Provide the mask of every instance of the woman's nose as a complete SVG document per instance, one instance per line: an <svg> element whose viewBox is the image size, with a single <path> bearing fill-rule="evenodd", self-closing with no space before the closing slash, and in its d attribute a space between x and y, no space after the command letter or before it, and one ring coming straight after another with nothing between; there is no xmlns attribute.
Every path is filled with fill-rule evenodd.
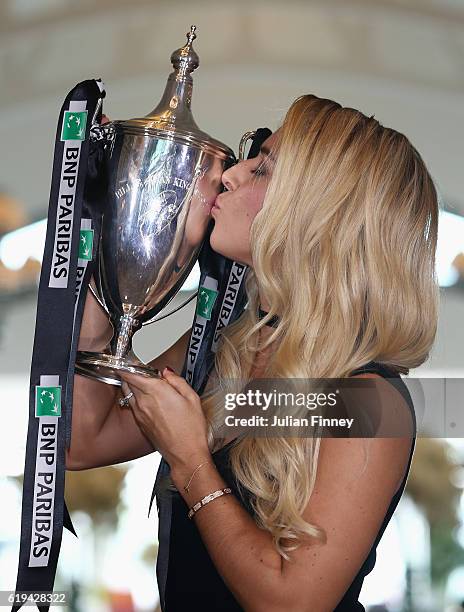
<svg viewBox="0 0 464 612"><path fill-rule="evenodd" d="M245 159L236 163L232 166L223 172L221 180L223 185L228 191L232 191L238 188L242 184L246 181L249 175L249 163Z"/></svg>
<svg viewBox="0 0 464 612"><path fill-rule="evenodd" d="M233 191L235 187L234 186L234 182L233 177L230 171L234 168L230 168L223 172L221 179L222 183L226 189L226 190L231 191Z"/></svg>

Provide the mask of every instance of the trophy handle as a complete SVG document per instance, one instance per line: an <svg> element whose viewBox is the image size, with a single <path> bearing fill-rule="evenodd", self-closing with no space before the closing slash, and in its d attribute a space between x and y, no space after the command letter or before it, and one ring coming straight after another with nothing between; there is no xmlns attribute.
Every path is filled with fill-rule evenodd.
<svg viewBox="0 0 464 612"><path fill-rule="evenodd" d="M239 145L239 160L237 161L241 161L245 160L245 150L246 144L248 140L253 139L256 134L256 130L251 130L253 131L247 131L241 138Z"/></svg>
<svg viewBox="0 0 464 612"><path fill-rule="evenodd" d="M180 305L171 311L164 315L160 317L156 317L143 323L142 322L142 326L145 326L153 323L158 321L171 315L182 308L188 303L195 297L198 295L198 290L188 298Z"/></svg>

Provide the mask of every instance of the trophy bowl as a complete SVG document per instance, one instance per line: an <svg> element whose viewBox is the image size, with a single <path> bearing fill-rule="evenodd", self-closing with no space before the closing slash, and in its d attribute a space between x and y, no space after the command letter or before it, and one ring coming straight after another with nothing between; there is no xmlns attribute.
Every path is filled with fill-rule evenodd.
<svg viewBox="0 0 464 612"><path fill-rule="evenodd" d="M132 351L132 336L140 327L154 322L158 314L177 294L197 260L211 218L210 211L222 187L221 177L224 170L236 161L232 150L199 129L193 119L190 108L192 89L191 73L200 63L191 45L195 37L195 25L187 35L187 44L173 53L171 57L174 70L169 76L163 96L157 107L146 117L91 126L91 138L103 142L106 189L94 276L96 287L92 292L109 317L115 333L103 352L77 351L75 371L109 384L122 385L117 371L123 370L148 376L160 376L159 371L143 363Z"/></svg>

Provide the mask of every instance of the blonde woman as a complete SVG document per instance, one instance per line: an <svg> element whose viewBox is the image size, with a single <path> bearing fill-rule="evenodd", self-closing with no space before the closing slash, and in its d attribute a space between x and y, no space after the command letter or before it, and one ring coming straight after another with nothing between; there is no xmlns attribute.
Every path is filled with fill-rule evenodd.
<svg viewBox="0 0 464 612"><path fill-rule="evenodd" d="M427 360L436 334L439 290L435 274L438 207L434 184L418 152L404 136L356 110L313 95L303 95L292 104L280 128L265 141L257 158L242 161L222 174L225 188L212 211L215 224L210 239L213 250L250 266L246 280L248 304L243 314L223 331L213 371L201 399L183 378L163 366L181 371L190 331L151 364L163 370L163 380L124 374L123 394L132 393L127 410L117 409L117 392L98 382L76 376L72 442L67 458L68 469L82 469L124 461L158 450L170 466L174 486L166 585L160 585L162 609L171 612L191 610L270 612L316 612L365 610L358 598L364 577L375 565L375 549L399 501L407 479L416 437L414 407L401 376ZM368 439L358 438L320 437L218 437L218 401L221 382L226 379L355 377L368 377L379 382L381 408L403 418L405 436ZM107 329L89 294L81 335L82 343L93 349L106 342ZM198 501L217 491L223 492L189 513Z"/></svg>

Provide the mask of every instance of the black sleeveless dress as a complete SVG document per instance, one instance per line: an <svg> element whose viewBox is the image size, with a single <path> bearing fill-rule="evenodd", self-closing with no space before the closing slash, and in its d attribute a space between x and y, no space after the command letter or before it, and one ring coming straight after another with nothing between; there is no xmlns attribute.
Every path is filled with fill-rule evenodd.
<svg viewBox="0 0 464 612"><path fill-rule="evenodd" d="M177 492L170 492L172 499L171 528L169 532L169 554L167 564L167 577L164 592L160 593L163 612L195 612L201 610L207 612L244 612L242 608L224 582L215 567L202 540L194 521L187 518L188 507L181 495ZM350 586L333 612L362 612L366 610L358 599L365 576L371 572L376 562L376 548L401 498L408 476L415 445L416 423L414 408L408 389L398 373L376 362L371 362L351 373L375 372L389 379L402 394L411 409L414 425L414 435L406 472L400 487L393 497L378 534L368 555ZM231 442L213 454L213 459L220 474L249 513L254 514L246 496L242 497L243 487L238 492L228 461L228 456Z"/></svg>

